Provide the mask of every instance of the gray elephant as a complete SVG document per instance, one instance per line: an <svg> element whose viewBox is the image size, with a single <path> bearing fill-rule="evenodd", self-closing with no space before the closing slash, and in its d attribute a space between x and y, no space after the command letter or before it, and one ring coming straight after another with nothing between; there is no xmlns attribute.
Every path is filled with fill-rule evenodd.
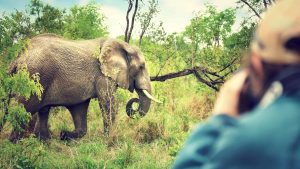
<svg viewBox="0 0 300 169"><path fill-rule="evenodd" d="M118 86L132 92L135 90L139 95L139 99L135 98L130 100L127 104L126 111L129 116L133 115L132 103L139 102L138 112L143 117L148 111L150 106L151 100L159 101L151 96L151 88L149 75L146 68L144 58L141 52L135 47L131 46L127 43L114 39L110 39L76 40L67 40L52 34L42 34L31 39L28 51L23 54L11 65L10 72L12 73L16 72L18 65L23 63L27 64L28 71L32 74L39 73L40 77L40 82L44 89L41 100L34 96L26 101L19 97L19 101L23 103L27 111L33 114L37 112L37 122L35 125L34 133L41 139L46 139L50 138L48 126L48 118L50 108L56 106L65 106L71 113L75 127L75 131L62 131L59 137L63 140L83 137L87 131L87 110L91 98L98 98L100 107L102 111L104 127L104 133L108 135L111 126L115 120L116 112L114 94ZM14 141L22 137L24 133L13 130L9 139Z"/></svg>

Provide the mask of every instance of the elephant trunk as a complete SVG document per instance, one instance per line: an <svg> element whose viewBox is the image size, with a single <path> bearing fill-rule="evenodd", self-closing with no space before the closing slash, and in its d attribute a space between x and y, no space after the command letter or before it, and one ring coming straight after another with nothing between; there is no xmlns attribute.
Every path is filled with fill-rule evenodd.
<svg viewBox="0 0 300 169"><path fill-rule="evenodd" d="M128 101L127 105L126 106L126 111L128 116L131 117L138 111L141 116L145 116L149 110L151 103L151 99L147 97L147 96L144 91L140 89L136 89L137 92L139 96L139 98L134 98ZM139 106L137 110L134 110L132 106L135 102L139 104ZM150 91L146 90L148 94L151 94L151 89Z"/></svg>
<svg viewBox="0 0 300 169"><path fill-rule="evenodd" d="M142 90L137 90L137 92L139 96L139 102L140 100L139 104L140 102L139 106L138 111L141 116L145 116L149 110L151 104L151 100L146 96Z"/></svg>

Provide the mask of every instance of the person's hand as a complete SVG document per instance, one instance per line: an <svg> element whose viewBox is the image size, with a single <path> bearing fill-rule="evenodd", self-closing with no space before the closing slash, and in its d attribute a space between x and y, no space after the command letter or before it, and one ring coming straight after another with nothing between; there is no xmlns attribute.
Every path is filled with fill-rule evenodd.
<svg viewBox="0 0 300 169"><path fill-rule="evenodd" d="M238 107L240 95L241 91L242 91L243 85L249 73L245 70L241 70L243 71L239 72L235 75L222 86L217 98L213 111L214 115L221 114L225 114L230 116L237 117L239 116Z"/></svg>

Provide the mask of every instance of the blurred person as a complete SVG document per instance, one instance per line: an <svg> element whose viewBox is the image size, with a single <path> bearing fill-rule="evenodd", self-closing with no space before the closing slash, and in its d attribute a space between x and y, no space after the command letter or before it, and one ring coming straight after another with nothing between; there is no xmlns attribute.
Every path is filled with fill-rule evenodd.
<svg viewBox="0 0 300 169"><path fill-rule="evenodd" d="M204 124L195 129L186 142L182 150L178 155L173 167L177 169L186 168L225 169L300 169L300 0L282 0L277 2L271 7L270 7L257 27L256 34L251 45L251 51L243 68L240 72L235 75L223 85L217 98L213 111L214 115Z"/></svg>

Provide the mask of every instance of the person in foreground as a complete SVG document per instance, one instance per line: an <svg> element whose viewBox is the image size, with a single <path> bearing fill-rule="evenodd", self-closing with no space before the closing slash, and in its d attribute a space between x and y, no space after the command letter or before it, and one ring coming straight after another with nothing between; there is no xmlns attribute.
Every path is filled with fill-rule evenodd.
<svg viewBox="0 0 300 169"><path fill-rule="evenodd" d="M300 169L300 14L299 10L300 4L300 0L278 0L266 13L257 28L255 37L251 45L251 51L247 63L242 70L225 83L220 92L213 111L214 115L204 124L195 129L185 144L174 163L173 168L178 169L184 168L227 169Z"/></svg>

